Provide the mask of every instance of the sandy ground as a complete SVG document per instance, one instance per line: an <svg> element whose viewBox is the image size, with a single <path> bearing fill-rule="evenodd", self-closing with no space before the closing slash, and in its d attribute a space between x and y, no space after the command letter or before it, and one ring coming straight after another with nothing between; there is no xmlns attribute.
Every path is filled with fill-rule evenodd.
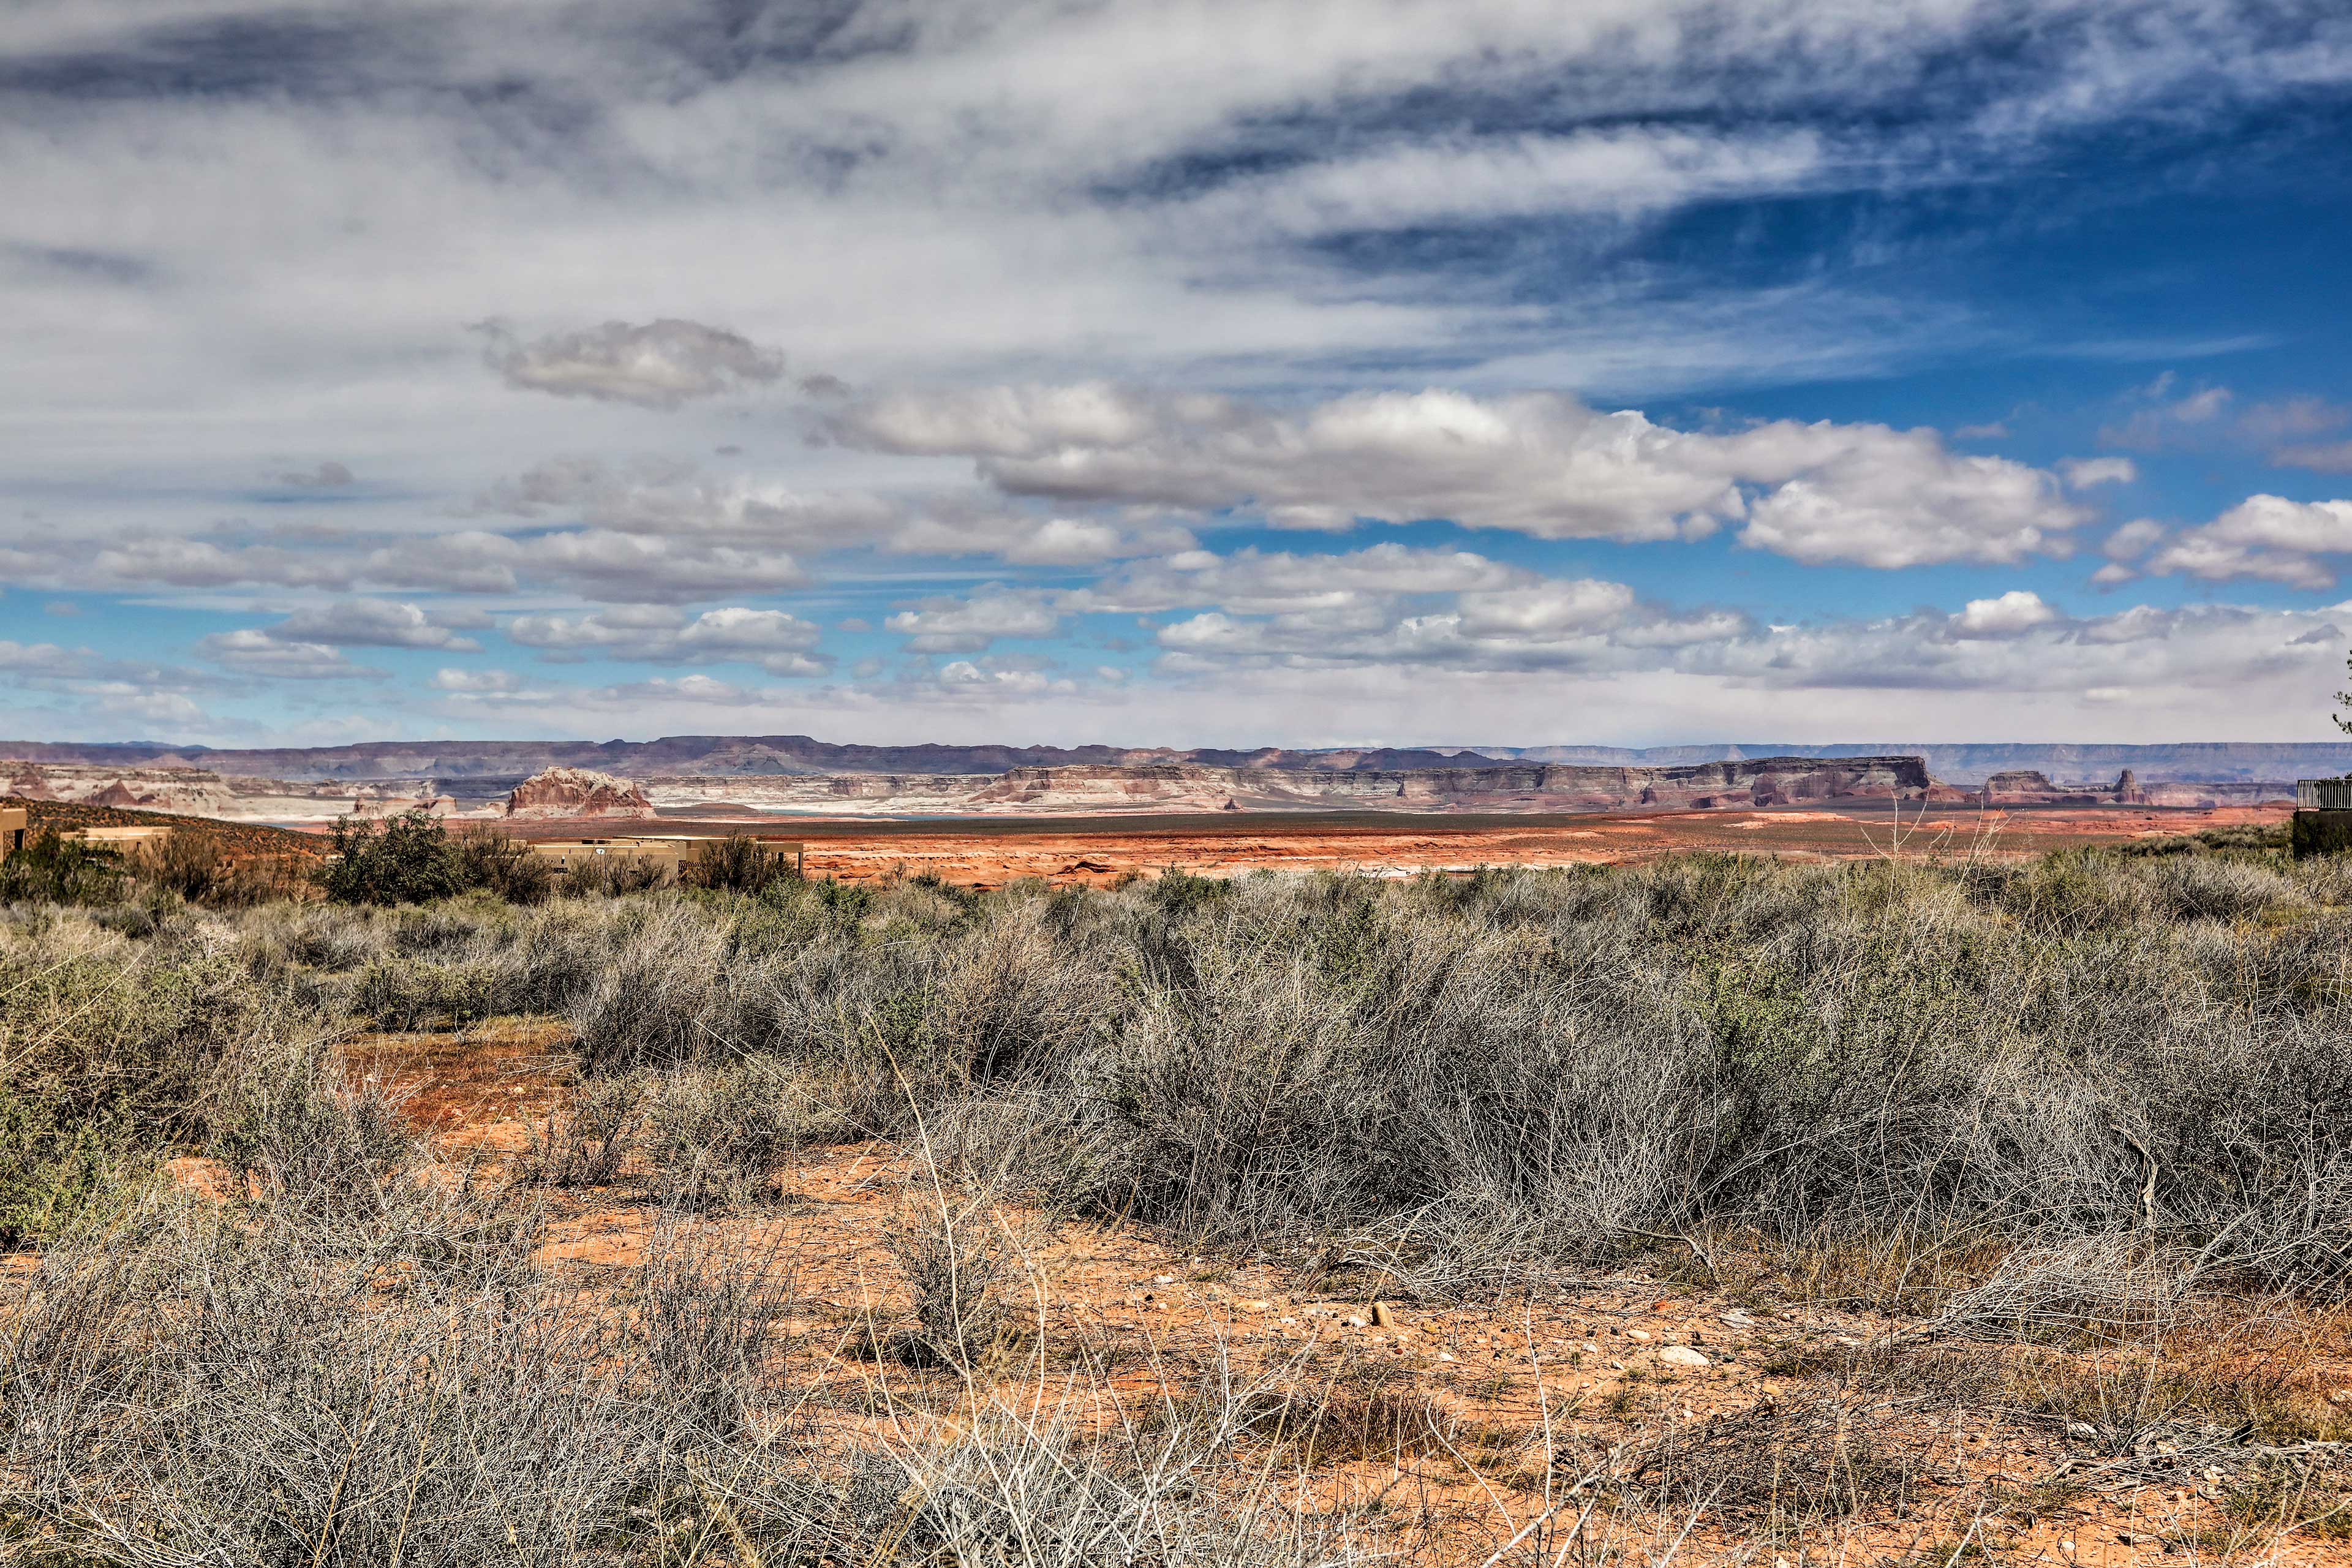
<svg viewBox="0 0 2352 1568"><path fill-rule="evenodd" d="M2186 834L2214 826L2285 821L2292 807L2159 808L2121 807L1904 810L1900 821L1883 803L1874 806L1538 816L1299 813L1034 819L921 819L852 822L765 816L732 823L700 816L634 822L536 822L520 830L532 837L639 833L719 835L737 830L803 842L808 875L854 882L921 871L983 889L1023 877L1095 885L1175 868L1198 876L1231 876L1258 869L1353 868L1402 875L1500 865L1548 866L1636 861L1683 849L1741 851L1806 859L1854 858L1895 852L1910 857L2021 856L2063 847Z"/></svg>
<svg viewBox="0 0 2352 1568"><path fill-rule="evenodd" d="M793 1302L776 1333L800 1415L839 1436L933 1431L1049 1410L1066 1425L1146 1421L1213 1382L1396 1403L1444 1436L1382 1456L1312 1461L1283 1472L1280 1500L1307 1510L1379 1500L1372 1531L1413 1562L1478 1563L1581 1475L1633 1469L1662 1443L1714 1442L1719 1467L1745 1457L1789 1412L1828 1411L1899 1468L1902 1482L1861 1517L1771 1524L1755 1507L1701 1521L1683 1547L1685 1559L1764 1564L1948 1564L1964 1545L1985 1563L2116 1565L2156 1561L2352 1562L2347 1546L2231 1521L2220 1504L2241 1478L2151 1436L2134 1444L2084 1437L2065 1415L1940 1393L1921 1367L1997 1365L2018 1347L1924 1335L1921 1324L1852 1307L1831 1291L1765 1290L1722 1258L1710 1280L1667 1244L1654 1260L1495 1301L1413 1300L1361 1259L1328 1256L1318 1265L1186 1255L1136 1226L1003 1211L1024 1249L1016 1338L971 1375L906 1363L887 1348L908 1322L910 1293L884 1238L891 1223L929 1201L929 1178L904 1148L871 1143L810 1150L754 1200L679 1219L627 1176L613 1188L548 1190L555 1218L543 1261L584 1280L613 1278L684 1226L790 1286ZM505 1020L462 1034L372 1034L351 1043L349 1060L404 1095L412 1121L449 1157L508 1173L570 1095L563 1027L546 1021ZM2352 1313L2271 1306L2259 1323L2174 1346L2184 1369L2277 1387L2336 1436L2352 1396ZM1655 1520L1601 1512L1592 1534L1634 1563L1661 1545ZM2053 1371L2135 1373L2081 1347L2041 1352ZM174 1173L199 1189L218 1184L202 1161L178 1162Z"/></svg>

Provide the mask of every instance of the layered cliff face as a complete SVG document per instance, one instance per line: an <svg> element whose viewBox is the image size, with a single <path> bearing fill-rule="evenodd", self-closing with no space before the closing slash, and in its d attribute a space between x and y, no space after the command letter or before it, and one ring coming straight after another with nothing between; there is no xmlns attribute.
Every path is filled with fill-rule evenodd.
<svg viewBox="0 0 2352 1568"><path fill-rule="evenodd" d="M2112 786L2054 784L2038 770L2012 770L1993 774L1971 795L1984 805L1995 806L2067 805L2147 805L2166 807L2209 808L2225 805L2247 805L2293 797L2292 786L2262 783L2138 781L2134 770L2125 768Z"/></svg>
<svg viewBox="0 0 2352 1568"><path fill-rule="evenodd" d="M507 798L506 815L511 818L649 817L655 815L654 805L636 783L584 768L554 767L546 769L518 784Z"/></svg>
<svg viewBox="0 0 2352 1568"><path fill-rule="evenodd" d="M1916 757L1870 757L1827 761L1791 757L1665 768L1588 767L1527 764L1390 770L1205 766L1185 763L1016 767L996 775L868 774L824 777L665 777L645 781L651 799L665 810L726 805L758 810L978 814L1055 812L1346 809L1520 811L1739 809L1860 798L1920 800L1937 787Z"/></svg>
<svg viewBox="0 0 2352 1568"><path fill-rule="evenodd" d="M997 816L1300 810L1519 813L1737 809L1886 800L2010 806L2242 805L2282 795L2275 786L2138 782L2128 770L2112 785L2058 785L2038 772L2011 769L1976 789L1937 784L1917 756L1785 757L1653 767L1485 761L1404 768L1279 766L1258 755L1232 765L1179 762L1013 766L998 772L676 774L633 779L589 769L553 766L484 797L480 781L334 781L290 782L182 768L112 768L0 761L0 790L34 798L109 804L251 821L322 821L338 816L390 814L423 804L438 814L527 819L648 817L664 811L722 816L767 812L849 816Z"/></svg>
<svg viewBox="0 0 2352 1568"><path fill-rule="evenodd" d="M424 796L414 781L381 781L364 784L308 784L244 776L225 776L210 769L81 765L0 760L0 792L25 798L245 820L303 820L402 809Z"/></svg>

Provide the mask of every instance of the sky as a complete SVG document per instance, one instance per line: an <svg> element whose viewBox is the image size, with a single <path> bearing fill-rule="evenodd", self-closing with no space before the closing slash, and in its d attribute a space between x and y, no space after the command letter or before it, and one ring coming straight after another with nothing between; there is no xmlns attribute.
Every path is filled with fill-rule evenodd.
<svg viewBox="0 0 2352 1568"><path fill-rule="evenodd" d="M1695 742L2326 740L2352 632L2352 6L2332 0L8 0L0 40L0 737L268 746L376 739L805 733L837 741L1231 746L1656 744Z"/></svg>

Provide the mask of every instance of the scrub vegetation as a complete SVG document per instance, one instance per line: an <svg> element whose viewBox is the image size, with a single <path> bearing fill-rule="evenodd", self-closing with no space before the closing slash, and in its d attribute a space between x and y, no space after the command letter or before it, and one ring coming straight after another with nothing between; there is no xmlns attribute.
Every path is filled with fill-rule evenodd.
<svg viewBox="0 0 2352 1568"><path fill-rule="evenodd" d="M780 1173L810 1152L877 1141L919 1156L887 1243L915 1308L870 1351L966 1384L1038 1349L1021 1306L1039 1226L1139 1226L1171 1247L1428 1303L1518 1300L1630 1272L1729 1300L1904 1315L1923 1334L2013 1347L1989 1361L1927 1355L1909 1339L1846 1357L1829 1393L1631 1439L1601 1467L1622 1510L1709 1505L1745 1520L1910 1506L1919 1470L1852 1401L1934 1378L2128 1446L2167 1421L2269 1445L2232 1486L2271 1502L2326 1489L2279 1453L2341 1436L2285 1382L2265 1394L2172 1348L2231 1314L2330 1312L2352 1288L2352 865L2289 861L2260 837L1976 865L1675 857L1633 868L1420 878L1167 876L1110 890L803 881L719 850L693 887L593 896L516 881L497 849L378 836L356 847L411 893L248 901L180 866L28 867L0 917L0 1243L23 1259L0 1321L0 1539L41 1563L1325 1562L1373 1552L1353 1514L1261 1506L1264 1466L1475 1447L1418 1394L1347 1386L1205 1384L1144 1422L973 1419L892 1441L816 1419L772 1330L797 1310L790 1260L731 1251L704 1222L776 1204ZM495 1169L442 1159L345 1047L361 1031L463 1030L515 1016L560 1020L566 1093L522 1153ZM577 1278L547 1263L549 1215L586 1187L651 1206L664 1239L620 1273ZM1580 1502L1505 1552L1549 1556ZM178 1155L227 1173L209 1194L166 1175Z"/></svg>

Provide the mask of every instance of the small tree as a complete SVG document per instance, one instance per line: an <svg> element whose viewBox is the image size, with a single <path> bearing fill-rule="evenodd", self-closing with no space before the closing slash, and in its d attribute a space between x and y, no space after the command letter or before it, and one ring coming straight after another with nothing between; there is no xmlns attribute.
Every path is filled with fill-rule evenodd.
<svg viewBox="0 0 2352 1568"><path fill-rule="evenodd" d="M374 824L364 819L338 818L331 826L337 858L325 868L321 879L328 896L335 901L384 905L425 901L457 895L468 886L464 858L441 824L428 811L420 807Z"/></svg>
<svg viewBox="0 0 2352 1568"><path fill-rule="evenodd" d="M2331 717L2333 721L2339 730L2352 734L2352 691L2339 690L2334 697L2340 711ZM2347 653L2347 671L2352 671L2352 653Z"/></svg>
<svg viewBox="0 0 2352 1568"><path fill-rule="evenodd" d="M756 893L775 881L800 877L795 861L747 835L734 834L722 838L704 840L681 870L681 879L690 886Z"/></svg>
<svg viewBox="0 0 2352 1568"><path fill-rule="evenodd" d="M458 858L465 886L484 889L510 903L533 905L548 898L555 884L555 868L549 859L533 852L526 842L479 826L454 836L451 841Z"/></svg>

